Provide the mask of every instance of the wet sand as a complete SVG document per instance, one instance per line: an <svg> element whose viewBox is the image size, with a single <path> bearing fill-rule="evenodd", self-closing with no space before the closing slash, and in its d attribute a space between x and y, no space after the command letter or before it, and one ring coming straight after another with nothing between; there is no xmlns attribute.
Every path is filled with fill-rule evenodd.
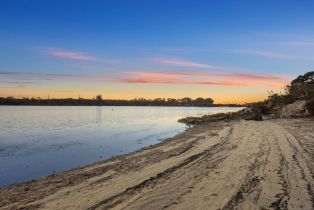
<svg viewBox="0 0 314 210"><path fill-rule="evenodd" d="M196 126L181 134L157 144L134 153L46 177L26 183L11 186L0 190L0 209L137 209L314 209L314 119L282 119L259 121L243 121L218 122Z"/></svg>

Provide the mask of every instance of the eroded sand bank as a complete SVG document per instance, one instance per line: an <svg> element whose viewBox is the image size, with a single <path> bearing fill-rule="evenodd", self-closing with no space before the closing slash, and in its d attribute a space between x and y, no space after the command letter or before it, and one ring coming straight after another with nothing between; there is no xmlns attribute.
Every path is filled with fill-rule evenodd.
<svg viewBox="0 0 314 210"><path fill-rule="evenodd" d="M40 208L45 209L314 209L314 119L279 119L262 121L242 121L220 122L197 126L184 133L149 148L144 149L138 152L44 178L31 182L13 186L0 190L0 209L17 209L21 208L32 209Z"/></svg>

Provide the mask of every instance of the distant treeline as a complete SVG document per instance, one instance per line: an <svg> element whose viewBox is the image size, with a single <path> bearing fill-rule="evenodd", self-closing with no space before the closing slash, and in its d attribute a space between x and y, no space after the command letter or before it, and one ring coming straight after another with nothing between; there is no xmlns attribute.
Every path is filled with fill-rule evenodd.
<svg viewBox="0 0 314 210"><path fill-rule="evenodd" d="M93 99L85 99L81 98L77 99L70 98L60 99L50 99L32 98L28 98L0 97L0 105L22 105L45 106L193 106L202 107L225 106L241 106L236 104L222 104L224 105L214 104L213 99L209 98L200 98L192 99L187 97L180 99L175 99L171 98L165 99L166 98L147 99L141 98L129 100L124 100L102 99L102 95L98 95Z"/></svg>

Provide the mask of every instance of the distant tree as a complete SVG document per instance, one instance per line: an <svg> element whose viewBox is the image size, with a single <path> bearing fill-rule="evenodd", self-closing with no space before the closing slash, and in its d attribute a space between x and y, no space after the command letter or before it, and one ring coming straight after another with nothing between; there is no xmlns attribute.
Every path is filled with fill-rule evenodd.
<svg viewBox="0 0 314 210"><path fill-rule="evenodd" d="M205 101L207 105L212 105L214 102L215 101L211 98L206 98Z"/></svg>
<svg viewBox="0 0 314 210"><path fill-rule="evenodd" d="M97 95L96 98L97 101L102 101L103 99L102 100L102 95Z"/></svg>
<svg viewBox="0 0 314 210"><path fill-rule="evenodd" d="M15 98L11 96L7 97L0 97L0 105L49 105L72 106L79 105L92 106L96 105L101 106L204 106L204 107L208 106L212 106L213 101L210 97L205 99L200 97L194 100L188 97L180 99L169 98L167 99L163 98L147 99L141 98L137 98L129 100L119 100L103 99L102 95L98 95L92 99L85 99L80 97L77 99L70 98L56 99L55 98L51 99L42 99L38 97L26 98Z"/></svg>
<svg viewBox="0 0 314 210"><path fill-rule="evenodd" d="M205 100L203 99L205 98L199 97L194 100L196 103L204 103Z"/></svg>
<svg viewBox="0 0 314 210"><path fill-rule="evenodd" d="M213 104L213 100L211 98L207 98L205 99L201 97L198 97L200 98L196 98L193 102L192 101L193 105L198 106L209 106Z"/></svg>
<svg viewBox="0 0 314 210"><path fill-rule="evenodd" d="M192 101L192 99L188 97L184 97L186 98L182 98L181 101L180 99L181 103L186 104L190 104Z"/></svg>
<svg viewBox="0 0 314 210"><path fill-rule="evenodd" d="M179 104L178 103L177 99L172 98L168 98L167 101L167 105L171 106L175 106Z"/></svg>

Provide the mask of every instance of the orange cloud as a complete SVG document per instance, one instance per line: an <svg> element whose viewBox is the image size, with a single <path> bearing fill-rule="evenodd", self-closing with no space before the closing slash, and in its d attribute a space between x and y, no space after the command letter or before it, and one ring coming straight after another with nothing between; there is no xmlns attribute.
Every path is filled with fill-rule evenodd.
<svg viewBox="0 0 314 210"><path fill-rule="evenodd" d="M205 85L230 86L262 86L279 87L284 86L291 80L287 77L277 76L269 75L271 76L263 75L248 74L238 73L217 73L195 72L171 72L167 71L163 72L150 72L136 71L127 72L127 77L115 79L117 81L125 83L154 84L182 84Z"/></svg>
<svg viewBox="0 0 314 210"><path fill-rule="evenodd" d="M245 74L241 73L211 73L203 72L181 71L164 71L160 72L154 71L155 72L139 71L130 71L128 72L124 72L123 76L119 78L113 78L101 76L92 76L72 74L50 74L18 72L0 72L1 75L15 83L20 83L32 81L62 80L78 80L87 81L110 82L134 83L141 84L179 84L202 85L227 86L253 86L276 87L282 87L289 83L291 79L287 77L270 75Z"/></svg>

